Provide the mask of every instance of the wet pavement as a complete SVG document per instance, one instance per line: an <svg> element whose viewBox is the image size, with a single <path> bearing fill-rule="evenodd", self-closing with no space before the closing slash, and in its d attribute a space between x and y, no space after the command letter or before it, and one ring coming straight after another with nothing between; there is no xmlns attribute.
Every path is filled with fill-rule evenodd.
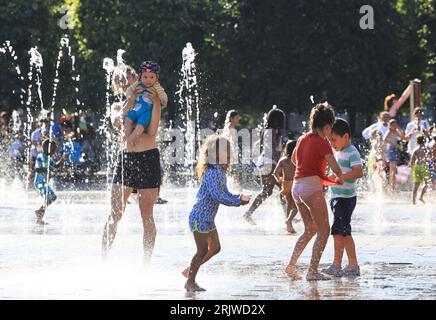
<svg viewBox="0 0 436 320"><path fill-rule="evenodd" d="M171 202L155 206L155 217L158 233L154 255L150 265L145 265L141 258L142 228L137 205L133 198L120 224L118 234L108 260L104 263L101 258L101 237L105 220L109 211L107 194L103 192L60 192L58 201L47 210L46 219L50 224L43 228L35 226L33 211L40 203L36 195L17 192L6 196L2 189L0 199L0 299L242 299L278 299L282 300L311 299L436 299L436 210L434 204L410 206L408 193L399 195L394 199L381 199L372 195L362 195L358 202L352 224L362 276L356 279L340 278L323 282L291 281L283 271L289 259L297 237L286 234L282 211L276 194L266 201L253 216L258 226L249 226L240 218L246 208L220 208L216 221L220 235L222 251L201 269L197 279L199 284L208 290L204 293L188 295L183 288L184 279L180 272L186 267L195 251L195 245L187 223L190 208L194 200L195 189L162 189L162 196ZM300 258L299 270L305 274L310 258L312 242ZM322 268L332 261L333 243L331 238L321 260ZM301 233L303 226L298 221L295 228Z"/></svg>

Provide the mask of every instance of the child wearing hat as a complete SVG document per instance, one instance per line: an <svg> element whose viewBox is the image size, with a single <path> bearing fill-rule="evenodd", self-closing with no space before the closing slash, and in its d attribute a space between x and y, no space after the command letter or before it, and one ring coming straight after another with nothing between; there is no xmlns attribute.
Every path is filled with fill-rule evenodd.
<svg viewBox="0 0 436 320"><path fill-rule="evenodd" d="M151 100L148 96L152 90L156 91L160 99L162 107L166 107L168 102L167 96L164 90L160 85L158 75L160 68L158 64L150 61L144 61L140 68L140 81L136 81L126 90L127 102L123 113L127 115L124 124L124 138L127 143L133 143L135 139L147 129L151 119L153 105ZM135 124L136 126L135 130L133 129Z"/></svg>

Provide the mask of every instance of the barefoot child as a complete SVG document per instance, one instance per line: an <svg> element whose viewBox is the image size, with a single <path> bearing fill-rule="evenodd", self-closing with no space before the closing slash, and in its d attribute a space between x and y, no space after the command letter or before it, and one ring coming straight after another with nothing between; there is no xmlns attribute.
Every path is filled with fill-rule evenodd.
<svg viewBox="0 0 436 320"><path fill-rule="evenodd" d="M419 201L424 202L423 198L427 190L428 181L430 177L429 166L427 162L427 157L428 151L425 145L426 141L426 137L423 135L418 135L416 139L418 146L413 152L411 158L410 165L413 171L413 183L414 181L413 190L412 202L415 206L416 202L416 198L418 190L421 184L424 184Z"/></svg>
<svg viewBox="0 0 436 320"><path fill-rule="evenodd" d="M241 206L249 203L250 197L242 194L238 195L231 194L227 189L226 180L226 172L231 160L231 148L229 140L222 136L216 135L211 135L205 142L202 147L199 161L197 165L197 175L201 182L199 190L197 194L197 201L193 207L189 217L189 225L194 237L197 247L197 251L192 260L189 268L182 273L188 278L185 285L185 289L190 292L201 291L206 291L195 282L197 273L201 265L206 262L220 251L220 243L217 230L214 221L220 204L228 206Z"/></svg>
<svg viewBox="0 0 436 320"><path fill-rule="evenodd" d="M66 158L65 154L57 163L51 158L49 164L49 156L52 157L55 153L57 149L56 143L47 139L42 142L42 152L38 154L35 163L35 171L34 186L39 192L44 201L43 205L37 210L35 212L37 218L36 223L39 224L46 224L42 219L45 213L46 208L56 200L56 196L53 190L48 184L48 174L52 170L60 166Z"/></svg>
<svg viewBox="0 0 436 320"><path fill-rule="evenodd" d="M127 113L127 114L124 124L125 140L129 143L133 143L135 139L141 135L147 129L151 119L152 109L152 103L148 96L151 90L156 90L161 101L161 105L165 108L167 105L168 99L164 90L160 85L158 75L160 68L158 64L150 61L146 61L141 65L140 72L140 82L135 82L128 88L126 93L127 99L126 105L123 109L123 115Z"/></svg>
<svg viewBox="0 0 436 320"><path fill-rule="evenodd" d="M389 122L389 129L384 135L383 139L387 144L387 160L389 163L389 181L392 193L395 191L397 166L400 156L400 148L398 142L403 139L405 139L405 136L403 132L400 128L396 119L391 119Z"/></svg>
<svg viewBox="0 0 436 320"><path fill-rule="evenodd" d="M320 260L329 236L330 229L327 205L324 195L323 188L324 184L327 180L326 173L327 163L335 174L339 183L342 183L342 174L340 168L335 159L330 144L325 140L330 136L332 127L335 120L334 109L327 103L322 103L312 108L310 115L310 131L298 139L297 144L291 158L296 167L292 192L293 197L304 224L304 231L296 242L292 256L285 271L292 279L297 280L302 279L297 270L297 262L305 248L312 238L317 235L313 247L309 269L306 276L307 281L329 280L329 277L319 272L318 268Z"/></svg>
<svg viewBox="0 0 436 320"><path fill-rule="evenodd" d="M334 221L331 229L331 233L334 239L334 259L332 265L328 268L321 271L335 277L347 276L351 277L356 276L360 276L360 269L357 261L354 241L351 232L351 217L356 205L356 190L355 181L363 175L362 163L360 155L358 151L351 142L350 138L351 132L348 124L345 120L337 118L333 126L330 138L330 143L335 152L335 157L341 169L342 173L343 185L333 186L330 189L331 198L330 205L334 217ZM344 248L348 257L348 266L342 270L342 260Z"/></svg>
<svg viewBox="0 0 436 320"><path fill-rule="evenodd" d="M282 187L280 194L286 198L287 207L286 208L286 213L285 222L287 226L287 230L289 234L295 234L296 232L293 226L292 222L294 218L298 212L298 210L292 197L292 188L295 171L295 165L291 162L291 157L296 145L296 140L291 140L286 143L284 152L284 156L280 159L273 173L276 180Z"/></svg>

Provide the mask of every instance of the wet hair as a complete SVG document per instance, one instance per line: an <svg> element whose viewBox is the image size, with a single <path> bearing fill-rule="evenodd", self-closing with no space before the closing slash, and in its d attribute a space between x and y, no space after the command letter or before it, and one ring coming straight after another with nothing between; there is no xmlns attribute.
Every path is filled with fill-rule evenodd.
<svg viewBox="0 0 436 320"><path fill-rule="evenodd" d="M206 138L201 147L199 158L197 162L196 169L197 178L200 182L205 173L207 168L212 164L216 164L217 157L211 159L210 157L211 153L219 156L220 145L222 149L222 145L230 146L230 141L222 135L214 134ZM229 148L226 152L230 152Z"/></svg>
<svg viewBox="0 0 436 320"><path fill-rule="evenodd" d="M288 158L290 158L291 157L294 150L296 146L297 142L296 140L288 140L285 146L284 151L284 156Z"/></svg>
<svg viewBox="0 0 436 320"><path fill-rule="evenodd" d="M234 110L231 110L227 112L226 116L225 125L226 125L235 117L239 115L238 111Z"/></svg>
<svg viewBox="0 0 436 320"><path fill-rule="evenodd" d="M398 99L397 98L395 94L387 95L384 101L384 109L385 111L389 111L389 110L393 105L394 100Z"/></svg>
<svg viewBox="0 0 436 320"><path fill-rule="evenodd" d="M124 94L124 92L120 85L121 81L127 81L127 76L129 75L133 77L137 76L137 74L134 68L128 65L122 64L116 67L112 75L112 83L111 87L114 94Z"/></svg>
<svg viewBox="0 0 436 320"><path fill-rule="evenodd" d="M326 102L324 103L319 104L312 108L310 115L310 127L313 132L317 129L322 129L325 125L329 125L333 126L333 125L335 121L335 114L332 106L331 106Z"/></svg>
<svg viewBox="0 0 436 320"><path fill-rule="evenodd" d="M42 147L43 153L47 155L48 153L49 155L49 149L50 145L54 144L57 148L57 146L56 142L52 141L49 139L45 139L42 143Z"/></svg>
<svg viewBox="0 0 436 320"><path fill-rule="evenodd" d="M281 109L275 107L269 111L267 115L267 118L266 129L283 129L286 127L285 120L286 122L286 117L284 113Z"/></svg>
<svg viewBox="0 0 436 320"><path fill-rule="evenodd" d="M347 121L341 118L337 118L334 123L332 127L332 132L341 137L342 137L346 134L348 134L350 138L351 134L351 132L350 127Z"/></svg>
<svg viewBox="0 0 436 320"><path fill-rule="evenodd" d="M421 146L425 144L426 140L425 136L421 134L419 135L418 135L416 139L417 143L417 144Z"/></svg>

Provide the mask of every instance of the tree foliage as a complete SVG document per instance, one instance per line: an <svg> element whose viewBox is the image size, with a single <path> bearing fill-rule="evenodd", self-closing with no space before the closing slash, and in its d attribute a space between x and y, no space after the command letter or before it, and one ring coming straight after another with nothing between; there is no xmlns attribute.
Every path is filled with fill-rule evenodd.
<svg viewBox="0 0 436 320"><path fill-rule="evenodd" d="M423 79L424 90L429 90L436 81L435 76L436 21L435 0L406 1L402 0L352 0L278 0L272 1L250 0L150 0L143 2L128 0L93 1L89 0L38 0L31 2L20 0L9 2L2 0L0 7L0 41L10 39L19 57L19 64L28 72L28 49L37 45L44 58L44 95L48 104L51 97L54 69L60 38L66 31L69 35L76 59L76 67L81 76L80 87L80 98L85 107L96 112L103 112L105 103L105 76L101 61L106 57L114 58L119 47L126 50L125 61L136 67L145 59L157 60L162 66L162 83L173 100L169 107L170 117L175 117L178 107L175 95L180 78L181 52L187 42L191 42L198 53L197 59L202 113L208 114L234 107L251 114L262 112L275 103L289 112L304 112L311 106L310 95L314 96L316 101L327 100L354 117L358 114L369 115L380 110L385 96L392 92L401 93L412 78ZM10 92L20 86L13 74L13 64L6 57L0 57L1 104L9 108L15 108L19 100ZM77 94L73 91L68 62L62 65L57 107L73 105ZM363 30L358 26L362 15L359 11L362 5L372 5L375 13L375 30ZM60 9L66 3L74 16L74 29L65 31L56 24L61 16Z"/></svg>

